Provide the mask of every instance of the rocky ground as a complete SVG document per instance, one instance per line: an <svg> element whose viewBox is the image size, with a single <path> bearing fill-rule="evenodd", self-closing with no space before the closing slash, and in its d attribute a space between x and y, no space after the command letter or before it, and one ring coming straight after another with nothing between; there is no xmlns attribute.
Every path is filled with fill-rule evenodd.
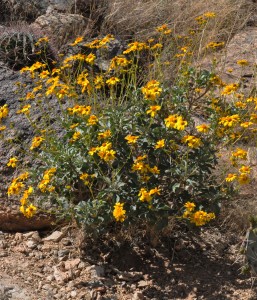
<svg viewBox="0 0 257 300"><path fill-rule="evenodd" d="M145 240L136 243L120 242L111 239L107 242L93 243L89 241L82 242L80 230L69 226L53 231L35 231L23 233L0 233L0 299L31 300L73 299L103 300L148 299L156 300L181 299L193 300L198 299L236 299L253 300L257 298L254 276L241 274L241 259L238 251L242 240L232 235L228 238L224 236L221 229L202 229L200 235L192 233L190 239L182 236L168 239L153 246Z"/></svg>

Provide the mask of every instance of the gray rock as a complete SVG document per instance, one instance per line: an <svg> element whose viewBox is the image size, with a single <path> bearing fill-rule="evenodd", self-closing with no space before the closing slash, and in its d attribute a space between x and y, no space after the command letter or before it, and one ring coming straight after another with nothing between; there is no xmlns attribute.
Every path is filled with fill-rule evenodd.
<svg viewBox="0 0 257 300"><path fill-rule="evenodd" d="M64 236L66 234L60 231L54 231L52 234L42 240L45 242L50 241L55 242L59 242Z"/></svg>
<svg viewBox="0 0 257 300"><path fill-rule="evenodd" d="M77 36L80 35L88 29L90 25L90 21L82 16L77 14L65 14L54 11L51 13L39 16L35 21L30 27L34 32L38 31L43 33L43 34L48 36L54 40L57 47L63 44Z"/></svg>

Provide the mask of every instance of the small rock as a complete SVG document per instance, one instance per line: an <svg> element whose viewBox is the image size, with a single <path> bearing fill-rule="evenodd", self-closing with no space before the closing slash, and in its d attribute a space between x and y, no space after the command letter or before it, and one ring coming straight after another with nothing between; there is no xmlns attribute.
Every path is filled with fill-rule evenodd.
<svg viewBox="0 0 257 300"><path fill-rule="evenodd" d="M77 259L71 260L66 261L65 264L65 270L68 270L73 269L79 265L80 264L80 260L78 257Z"/></svg>
<svg viewBox="0 0 257 300"><path fill-rule="evenodd" d="M27 247L31 249L35 249L37 247L37 243L33 240L30 240L26 242Z"/></svg>
<svg viewBox="0 0 257 300"><path fill-rule="evenodd" d="M71 295L72 298L75 298L77 296L77 292L75 291L71 291L70 295Z"/></svg>
<svg viewBox="0 0 257 300"><path fill-rule="evenodd" d="M54 278L54 276L52 275L50 275L46 277L46 281L48 282L52 282Z"/></svg>
<svg viewBox="0 0 257 300"><path fill-rule="evenodd" d="M67 281L68 277L66 273L64 272L59 271L56 266L53 267L54 271L54 277L58 284L62 284Z"/></svg>
<svg viewBox="0 0 257 300"><path fill-rule="evenodd" d="M91 272L91 276L94 277L104 277L105 273L105 271L103 267L101 266L93 265L87 268L86 269L86 270Z"/></svg>
<svg viewBox="0 0 257 300"><path fill-rule="evenodd" d="M58 257L63 257L69 254L69 250L67 249L62 249L64 250L59 250L58 253Z"/></svg>
<svg viewBox="0 0 257 300"><path fill-rule="evenodd" d="M134 293L132 300L141 300L145 299L144 295L140 292L139 293L138 291Z"/></svg>
<svg viewBox="0 0 257 300"><path fill-rule="evenodd" d="M47 237L42 240L44 241L48 241L59 242L64 236L66 234L60 231L56 231L54 232L50 235Z"/></svg>
<svg viewBox="0 0 257 300"><path fill-rule="evenodd" d="M53 287L49 284L44 284L42 287L42 289L49 291L52 291Z"/></svg>
<svg viewBox="0 0 257 300"><path fill-rule="evenodd" d="M147 281L142 280L138 282L138 287L141 288L147 287L149 285Z"/></svg>

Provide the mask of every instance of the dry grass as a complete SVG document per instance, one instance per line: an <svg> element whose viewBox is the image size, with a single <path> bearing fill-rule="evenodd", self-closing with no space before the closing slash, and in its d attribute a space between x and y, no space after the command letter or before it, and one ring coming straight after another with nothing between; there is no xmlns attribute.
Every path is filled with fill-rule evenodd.
<svg viewBox="0 0 257 300"><path fill-rule="evenodd" d="M235 32L241 29L249 19L254 11L255 5L249 0L209 0L205 1L197 0L173 0L175 1L166 0L109 0L105 13L104 20L102 26L102 31L107 31L123 37L129 37L134 36L139 39L152 35L155 27L166 23L170 25L176 34L186 34L189 28L194 28L195 24L195 18L200 15L208 11L216 12L215 26L209 28L207 37L216 40L221 38L226 40Z"/></svg>

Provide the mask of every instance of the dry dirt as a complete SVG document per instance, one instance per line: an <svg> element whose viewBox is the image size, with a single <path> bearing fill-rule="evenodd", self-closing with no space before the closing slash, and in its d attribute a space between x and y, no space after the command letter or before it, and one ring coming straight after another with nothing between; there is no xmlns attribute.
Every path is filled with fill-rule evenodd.
<svg viewBox="0 0 257 300"><path fill-rule="evenodd" d="M128 299L138 300L142 299L161 300L175 299L179 300L210 299L217 300L228 299L257 300L257 291L253 276L249 274L245 275L241 274L242 260L239 254L239 248L244 238L231 234L225 235L222 228L205 228L197 232L181 232L176 236L163 238L154 247L148 238L140 238L132 243L111 238L94 241L90 240L82 241L81 232L76 228L66 226L53 232L48 231L20 233L0 233L0 300L47 300L58 299L119 300Z"/></svg>

